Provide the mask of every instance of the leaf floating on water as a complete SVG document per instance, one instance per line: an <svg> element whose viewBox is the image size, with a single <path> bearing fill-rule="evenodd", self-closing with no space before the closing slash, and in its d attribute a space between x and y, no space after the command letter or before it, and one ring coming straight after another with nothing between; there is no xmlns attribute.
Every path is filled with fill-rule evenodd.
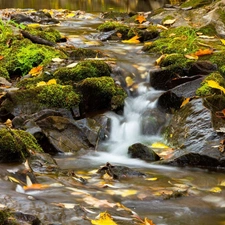
<svg viewBox="0 0 225 225"><path fill-rule="evenodd" d="M181 108L185 106L186 104L190 102L191 98L185 98L185 99L182 103L180 107Z"/></svg>
<svg viewBox="0 0 225 225"><path fill-rule="evenodd" d="M137 44L141 42L137 39L141 38L137 35L135 35L135 36L128 40L124 40L121 42L131 44Z"/></svg>
<svg viewBox="0 0 225 225"><path fill-rule="evenodd" d="M219 85L216 81L212 80L207 80L209 81L206 81L209 87L221 90L225 95L225 88Z"/></svg>
<svg viewBox="0 0 225 225"><path fill-rule="evenodd" d="M217 193L219 193L223 190L219 187L214 187L210 189L210 192Z"/></svg>
<svg viewBox="0 0 225 225"><path fill-rule="evenodd" d="M36 76L40 74L42 72L43 68L43 66L38 66L33 68L29 71L28 75L29 74L33 76Z"/></svg>
<svg viewBox="0 0 225 225"><path fill-rule="evenodd" d="M138 15L135 20L136 22L137 20L140 24L146 21L146 18L142 15Z"/></svg>
<svg viewBox="0 0 225 225"><path fill-rule="evenodd" d="M91 220L91 223L94 225L116 225L118 224L114 222L110 214L106 212L103 212L102 214L101 212L96 220Z"/></svg>
<svg viewBox="0 0 225 225"><path fill-rule="evenodd" d="M160 142L156 142L152 144L151 147L154 148L170 148L170 147Z"/></svg>
<svg viewBox="0 0 225 225"><path fill-rule="evenodd" d="M128 75L125 79L127 86L128 87L132 86L134 82L132 78L129 76Z"/></svg>

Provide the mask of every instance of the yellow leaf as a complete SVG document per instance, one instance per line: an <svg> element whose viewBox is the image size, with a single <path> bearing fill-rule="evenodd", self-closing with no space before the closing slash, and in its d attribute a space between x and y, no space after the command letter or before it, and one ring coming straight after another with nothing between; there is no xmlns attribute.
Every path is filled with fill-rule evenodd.
<svg viewBox="0 0 225 225"><path fill-rule="evenodd" d="M40 24L38 23L30 23L32 24L27 24L27 26L32 28L36 28L40 27Z"/></svg>
<svg viewBox="0 0 225 225"><path fill-rule="evenodd" d="M214 187L210 189L210 192L216 193L220 193L222 191L220 187Z"/></svg>
<svg viewBox="0 0 225 225"><path fill-rule="evenodd" d="M185 99L182 103L180 107L181 108L187 104L187 102L188 104L191 98L185 98Z"/></svg>
<svg viewBox="0 0 225 225"><path fill-rule="evenodd" d="M29 73L30 75L35 76L39 75L42 71L43 70L43 66L38 66L33 68L29 71Z"/></svg>
<svg viewBox="0 0 225 225"><path fill-rule="evenodd" d="M209 87L221 90L225 95L225 88L219 85L216 81L212 80L207 80L209 81L206 81Z"/></svg>
<svg viewBox="0 0 225 225"><path fill-rule="evenodd" d="M71 18L75 16L75 13L69 13L69 15L68 13L66 17L68 18Z"/></svg>
<svg viewBox="0 0 225 225"><path fill-rule="evenodd" d="M161 62L166 56L166 54L161 55L158 59L156 59L155 63L156 61L156 65L159 65Z"/></svg>
<svg viewBox="0 0 225 225"><path fill-rule="evenodd" d="M125 80L126 80L127 87L128 87L132 86L134 82L133 79L129 76L127 76Z"/></svg>
<svg viewBox="0 0 225 225"><path fill-rule="evenodd" d="M145 180L151 181L155 181L159 179L156 177L152 177L154 178L146 178Z"/></svg>
<svg viewBox="0 0 225 225"><path fill-rule="evenodd" d="M5 125L10 128L12 127L12 121L9 119L8 118L4 124Z"/></svg>
<svg viewBox="0 0 225 225"><path fill-rule="evenodd" d="M137 20L140 24L146 21L146 18L142 15L138 15L135 20L136 22Z"/></svg>
<svg viewBox="0 0 225 225"><path fill-rule="evenodd" d="M41 81L37 83L37 87L43 86L47 84L46 83L45 81Z"/></svg>
<svg viewBox="0 0 225 225"><path fill-rule="evenodd" d="M135 35L135 36L128 40L124 40L122 41L123 43L136 44L140 43L141 42L137 39L141 38L137 35Z"/></svg>
<svg viewBox="0 0 225 225"><path fill-rule="evenodd" d="M154 148L170 148L170 147L160 142L156 142L152 144L151 147Z"/></svg>
<svg viewBox="0 0 225 225"><path fill-rule="evenodd" d="M225 44L225 39L220 39L220 41L221 41L224 46Z"/></svg>
<svg viewBox="0 0 225 225"><path fill-rule="evenodd" d="M21 182L15 178L10 176L8 176L8 179L12 182L14 182L20 184Z"/></svg>
<svg viewBox="0 0 225 225"><path fill-rule="evenodd" d="M171 25L177 20L175 19L167 19L169 20L165 20L163 23L163 25Z"/></svg>
<svg viewBox="0 0 225 225"><path fill-rule="evenodd" d="M107 193L111 195L121 195L123 197L127 197L128 196L137 194L137 190L131 190L133 189L129 190L125 190L121 189L122 190L106 190Z"/></svg>
<svg viewBox="0 0 225 225"><path fill-rule="evenodd" d="M193 54L186 54L185 56L186 58L195 60L198 59L198 56L197 56Z"/></svg>
<svg viewBox="0 0 225 225"><path fill-rule="evenodd" d="M155 225L152 220L149 219L145 217L144 221L141 222L140 225Z"/></svg>
<svg viewBox="0 0 225 225"><path fill-rule="evenodd" d="M50 85L57 84L57 83L56 79L50 79L47 83L47 85Z"/></svg>
<svg viewBox="0 0 225 225"><path fill-rule="evenodd" d="M91 223L94 225L117 225L113 220L110 214L106 212L101 213L99 214L99 218L95 220L91 220Z"/></svg>

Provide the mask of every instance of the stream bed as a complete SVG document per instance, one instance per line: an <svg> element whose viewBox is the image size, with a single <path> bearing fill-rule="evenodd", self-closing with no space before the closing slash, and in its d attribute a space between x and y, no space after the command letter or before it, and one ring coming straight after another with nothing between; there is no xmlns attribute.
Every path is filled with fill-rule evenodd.
<svg viewBox="0 0 225 225"><path fill-rule="evenodd" d="M108 41L98 45L95 41L98 33L95 29L101 22L97 14L86 14L84 18L80 19L63 21L57 29L70 38L70 43L77 47L85 47L102 50L111 58L115 59L116 65L122 70L125 77L132 76L137 84L136 97L128 97L124 111L124 115L107 114L113 121L110 139L95 151L84 156L64 155L56 155L55 159L61 170L72 170L69 176L58 174L38 174L37 179L39 183L48 185L48 188L41 188L24 191L17 183L4 180L7 172L14 174L25 169L25 165L0 165L0 206L5 206L24 213L36 215L45 224L82 225L91 224L90 220L95 218L101 212L109 212L117 223L122 225L129 224L137 224L141 222L133 219L135 214L140 218L148 218L158 225L193 225L216 224L221 225L225 224L225 178L223 173L199 169L169 167L152 164L139 160L130 159L126 152L127 146L137 142L144 142L151 143L162 139L158 133L154 135L142 135L142 116L146 110L150 111L154 109L154 103L161 92L153 90L148 84L149 75L148 71L154 68L155 58L146 54L141 51L142 45L123 44L115 41ZM95 171L108 162L114 165L122 165L145 173L146 177L130 178L115 180L106 177L102 179ZM118 203L131 210L124 210ZM102 152L101 149L107 149L107 152ZM81 178L88 182L81 182Z"/></svg>

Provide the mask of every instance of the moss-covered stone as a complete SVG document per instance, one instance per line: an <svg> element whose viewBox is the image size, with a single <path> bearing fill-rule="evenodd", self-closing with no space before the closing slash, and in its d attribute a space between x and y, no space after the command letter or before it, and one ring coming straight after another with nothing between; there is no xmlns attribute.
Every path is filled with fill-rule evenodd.
<svg viewBox="0 0 225 225"><path fill-rule="evenodd" d="M219 95L221 94L221 90L209 87L207 83L208 80L212 80L217 82L218 84L224 88L225 88L225 80L221 75L219 72L214 72L212 73L204 79L202 83L201 82L201 87L197 89L196 94L196 95L205 97L206 96L210 96L215 94L219 94Z"/></svg>
<svg viewBox="0 0 225 225"><path fill-rule="evenodd" d="M72 86L66 85L68 86L64 86L57 84L55 85L47 85L43 87L37 97L41 103L50 107L66 108L70 108L79 104L80 98L78 94L74 91Z"/></svg>
<svg viewBox="0 0 225 225"><path fill-rule="evenodd" d="M19 225L19 224L16 220L13 215L10 211L10 210L6 208L7 209L4 209L0 210L0 224L5 225Z"/></svg>
<svg viewBox="0 0 225 225"><path fill-rule="evenodd" d="M192 53L198 50L199 48L197 38L196 30L192 28L183 26L175 28L171 28L160 33L160 37L151 44L146 45L143 49L144 51L148 51L150 53L159 53L166 54L176 53L185 54Z"/></svg>
<svg viewBox="0 0 225 225"><path fill-rule="evenodd" d="M213 36L217 34L217 32L214 25L211 23L209 24L208 24L198 29L197 31L204 34L204 35Z"/></svg>
<svg viewBox="0 0 225 225"><path fill-rule="evenodd" d="M3 77L7 79L10 79L9 74L6 68L2 67L0 67L0 77Z"/></svg>
<svg viewBox="0 0 225 225"><path fill-rule="evenodd" d="M4 128L0 130L0 162L4 163L11 162L23 162L30 154L29 150L34 151L42 152L43 151L39 145L37 143L36 139L30 134L26 132L21 130L7 129Z"/></svg>
<svg viewBox="0 0 225 225"><path fill-rule="evenodd" d="M77 64L74 68L59 68L54 74L55 78L57 78L60 80L64 83L78 82L84 79L89 77L93 77L110 76L111 70L108 64L103 61L97 60L85 60L87 61L82 61Z"/></svg>
<svg viewBox="0 0 225 225"><path fill-rule="evenodd" d="M101 57L103 56L102 52L101 52L97 50L90 49L84 48L78 48L76 49L71 51L70 54L69 54L72 59L81 60L83 60L85 58L92 58Z"/></svg>
<svg viewBox="0 0 225 225"><path fill-rule="evenodd" d="M54 43L58 42L61 38L61 35L59 31L55 29L50 27L46 28L39 27L35 28L30 27L26 27L25 30L26 31L33 35L37 36L46 40L50 41Z"/></svg>
<svg viewBox="0 0 225 225"><path fill-rule="evenodd" d="M225 49L222 49L218 52L214 52L209 59L212 63L216 64L219 72L220 72L223 77L225 77L225 68L224 64L225 60Z"/></svg>
<svg viewBox="0 0 225 225"><path fill-rule="evenodd" d="M92 112L97 110L110 109L116 109L122 106L125 98L127 96L124 90L120 87L115 84L113 79L110 77L100 77L98 78L87 78L79 83L78 82L77 88L81 91L83 98L82 104L84 112Z"/></svg>
<svg viewBox="0 0 225 225"><path fill-rule="evenodd" d="M181 5L182 8L190 7L194 8L198 8L202 6L210 4L212 2L209 0L188 0L186 1L182 4Z"/></svg>

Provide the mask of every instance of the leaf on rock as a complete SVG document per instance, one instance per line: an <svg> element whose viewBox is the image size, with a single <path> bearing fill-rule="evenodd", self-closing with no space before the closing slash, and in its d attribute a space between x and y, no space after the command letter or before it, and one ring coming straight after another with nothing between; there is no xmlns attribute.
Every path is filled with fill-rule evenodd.
<svg viewBox="0 0 225 225"><path fill-rule="evenodd" d="M155 225L152 220L149 219L145 217L144 221L139 224L141 225Z"/></svg>
<svg viewBox="0 0 225 225"><path fill-rule="evenodd" d="M47 85L53 85L57 84L57 83L56 79L50 79L47 83Z"/></svg>
<svg viewBox="0 0 225 225"><path fill-rule="evenodd" d="M70 13L65 16L68 18L73 18L75 15L75 13Z"/></svg>
<svg viewBox="0 0 225 225"><path fill-rule="evenodd" d="M155 142L150 146L153 148L171 148L163 143L159 142Z"/></svg>
<svg viewBox="0 0 225 225"><path fill-rule="evenodd" d="M113 220L110 214L106 212L102 212L102 214L101 212L96 220L91 220L91 223L94 225L117 225Z"/></svg>
<svg viewBox="0 0 225 225"><path fill-rule="evenodd" d="M213 49L208 49L210 48L206 49L201 49L195 52L194 55L196 56L200 56L209 55L213 53Z"/></svg>
<svg viewBox="0 0 225 225"><path fill-rule="evenodd" d="M175 23L176 19L167 19L169 20L165 20L163 23L163 25L173 25L171 24Z"/></svg>
<svg viewBox="0 0 225 225"><path fill-rule="evenodd" d="M30 23L32 24L27 24L28 27L32 28L36 28L40 27L40 24L38 23Z"/></svg>
<svg viewBox="0 0 225 225"><path fill-rule="evenodd" d="M124 40L121 42L131 44L137 44L141 42L137 39L141 38L137 35L135 35L135 36L128 40Z"/></svg>
<svg viewBox="0 0 225 225"><path fill-rule="evenodd" d="M209 87L221 90L225 95L225 88L219 85L216 81L212 80L207 80L209 81L206 81Z"/></svg>
<svg viewBox="0 0 225 225"><path fill-rule="evenodd" d="M185 106L186 104L190 102L191 98L185 98L180 107L181 108Z"/></svg>
<svg viewBox="0 0 225 225"><path fill-rule="evenodd" d="M43 66L38 66L33 68L29 71L28 75L29 74L33 76L37 76L42 72L43 68Z"/></svg>
<svg viewBox="0 0 225 225"><path fill-rule="evenodd" d="M142 15L138 15L135 20L136 22L137 20L140 24L146 21L146 18Z"/></svg>

